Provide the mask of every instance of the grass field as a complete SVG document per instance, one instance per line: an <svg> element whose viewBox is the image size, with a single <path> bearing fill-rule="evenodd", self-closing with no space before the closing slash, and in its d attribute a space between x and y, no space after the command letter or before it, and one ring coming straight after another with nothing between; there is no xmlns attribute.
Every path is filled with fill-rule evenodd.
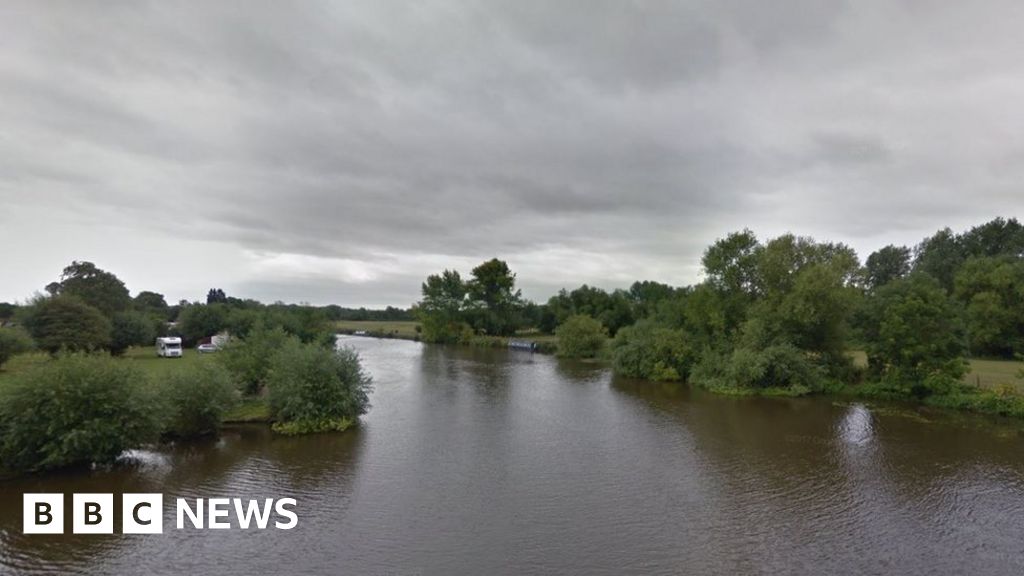
<svg viewBox="0 0 1024 576"><path fill-rule="evenodd" d="M970 370L963 378L966 383L984 388L991 389L1003 384L1009 384L1015 387L1018 393L1024 394L1024 380L1018 376L1024 368L1024 362L1004 360L969 359ZM850 351L856 365L867 366L867 357L864 351Z"/></svg>
<svg viewBox="0 0 1024 576"><path fill-rule="evenodd" d="M136 347L126 351L121 358L142 370L148 375L156 377L171 372L199 363L212 361L214 354L200 354L194 350L185 350L182 358L166 358L156 357L155 347ZM10 377L33 366L46 362L51 358L47 353L34 353L17 355L8 362L0 372L0 381Z"/></svg>

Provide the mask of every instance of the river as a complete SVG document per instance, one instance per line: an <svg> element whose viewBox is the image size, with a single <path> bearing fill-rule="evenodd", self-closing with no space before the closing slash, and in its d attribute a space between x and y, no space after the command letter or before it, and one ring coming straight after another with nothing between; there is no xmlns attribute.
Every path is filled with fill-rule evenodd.
<svg viewBox="0 0 1024 576"><path fill-rule="evenodd" d="M341 434L292 438L274 437L262 426L230 427L220 440L140 452L124 467L8 480L0 484L0 572L16 574L475 574L1024 574L1024 440L1017 425L978 417L871 407L823 399L732 398L712 395L680 385L619 380L599 366L524 352L431 346L406 341L343 337L340 343L357 348L374 379L373 406L359 426ZM162 535L22 535L21 498L24 492L162 492L168 502ZM221 498L296 498L299 526L290 530L175 530L174 498Z"/></svg>

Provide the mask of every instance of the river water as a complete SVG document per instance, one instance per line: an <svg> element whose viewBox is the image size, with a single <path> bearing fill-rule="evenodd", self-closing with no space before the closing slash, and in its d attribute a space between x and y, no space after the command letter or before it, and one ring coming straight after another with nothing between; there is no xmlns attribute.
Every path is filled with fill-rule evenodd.
<svg viewBox="0 0 1024 576"><path fill-rule="evenodd" d="M639 574L1024 574L1024 441L1017 424L976 417L876 408L824 399L767 399L718 397L683 386L620 380L598 366L523 352L430 346L405 341L344 337L341 342L358 349L375 381L371 410L358 427L341 434L293 438L274 437L261 425L230 428L220 440L137 453L133 464L111 470L34 477L0 482L0 572L37 574ZM24 492L109 493L160 492L166 496L165 531L162 535L22 535L21 500ZM176 498L296 498L299 524L294 530L176 530L173 503Z"/></svg>

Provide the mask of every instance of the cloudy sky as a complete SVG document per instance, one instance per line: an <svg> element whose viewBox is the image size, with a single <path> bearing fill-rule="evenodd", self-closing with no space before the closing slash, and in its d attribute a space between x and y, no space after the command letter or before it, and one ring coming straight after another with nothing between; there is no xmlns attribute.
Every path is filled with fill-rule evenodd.
<svg viewBox="0 0 1024 576"><path fill-rule="evenodd" d="M332 2L4 2L0 7L0 300L22 300L52 281L70 260L89 260L120 275L132 291L156 290L172 299L201 299L212 285L244 298L372 306L412 304L425 274L453 267L464 271L494 255L508 260L528 297L544 301L556 288L587 283L613 289L643 278L684 285L699 279L699 254L713 239L747 226L764 238L788 231L849 243L864 256L889 242L912 244L944 225L959 229L999 216L1024 216L1024 2L723 0L697 2L480 0Z"/></svg>

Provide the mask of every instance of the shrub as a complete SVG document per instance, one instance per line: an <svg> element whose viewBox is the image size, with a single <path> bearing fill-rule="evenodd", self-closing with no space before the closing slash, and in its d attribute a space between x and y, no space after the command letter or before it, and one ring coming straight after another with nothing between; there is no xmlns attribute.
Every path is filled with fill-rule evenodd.
<svg viewBox="0 0 1024 576"><path fill-rule="evenodd" d="M55 353L63 349L71 351L86 351L108 348L111 340L111 325L109 320L97 309L73 297L67 296L59 296L39 301L29 313L25 323L26 327L40 349Z"/></svg>
<svg viewBox="0 0 1024 576"><path fill-rule="evenodd" d="M19 328L0 328L0 368L13 356L31 350L33 346L33 342L26 332Z"/></svg>
<svg viewBox="0 0 1024 576"><path fill-rule="evenodd" d="M607 331L603 326L601 322L587 315L572 315L555 330L558 340L558 355L571 358L592 358L596 356L604 349L607 339Z"/></svg>
<svg viewBox="0 0 1024 576"><path fill-rule="evenodd" d="M806 353L790 344L777 344L757 350L748 348L740 348L734 351L729 361L725 365L721 383L728 387L734 387L760 389L771 388L787 388L808 391L820 388L823 380L822 370L811 363Z"/></svg>
<svg viewBox="0 0 1024 576"><path fill-rule="evenodd" d="M621 329L611 343L613 366L616 372L625 376L657 380L676 380L687 377L693 362L693 351L688 347L685 332L663 327L648 321L641 321L634 325Z"/></svg>
<svg viewBox="0 0 1024 576"><path fill-rule="evenodd" d="M288 434L311 433L344 429L368 410L369 402L370 378L362 369L358 355L351 349L332 350L318 346L291 342L274 356L267 383L272 416L277 420L274 426L275 431Z"/></svg>
<svg viewBox="0 0 1024 576"><path fill-rule="evenodd" d="M237 392L226 369L218 364L212 363L203 363L191 366L183 370L167 373L158 381L158 389L166 402L168 414L165 431L177 437L194 437L218 432L223 415L237 403Z"/></svg>
<svg viewBox="0 0 1024 576"><path fill-rule="evenodd" d="M0 390L0 460L5 468L18 471L35 471L94 463L111 463L123 452L157 438L161 427L159 398L145 380L142 373L128 363L99 355L67 354L18 375Z"/></svg>
<svg viewBox="0 0 1024 576"><path fill-rule="evenodd" d="M269 374L273 357L289 343L297 343L298 339L288 334L280 327L269 328L258 322L244 339L233 338L220 353L220 358L238 387L246 394L258 394L263 387Z"/></svg>

